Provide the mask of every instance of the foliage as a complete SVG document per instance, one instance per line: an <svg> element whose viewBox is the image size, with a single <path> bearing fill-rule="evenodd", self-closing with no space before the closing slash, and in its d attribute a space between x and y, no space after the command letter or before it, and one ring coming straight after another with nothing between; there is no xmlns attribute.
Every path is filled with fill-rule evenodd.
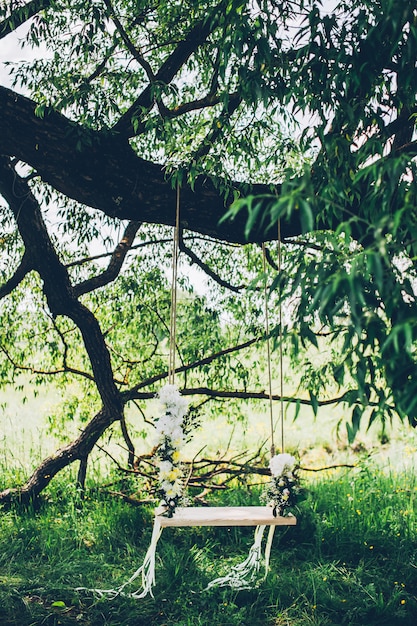
<svg viewBox="0 0 417 626"><path fill-rule="evenodd" d="M16 384L19 372L31 372L35 386L52 377L64 391L74 380L83 381L81 398L66 398L63 407L85 427L68 458L81 461L80 483L92 446L114 421L120 423L131 452L123 408L150 400L167 374L166 359L169 330L171 243L176 189L179 189L181 267L177 310L179 371L183 386L209 400L225 388L242 397L255 397L263 379L264 355L253 347L264 334L263 289L267 284L272 335L301 370L298 402L308 396L315 412L324 398L347 403L351 410L347 426L350 441L357 434L364 412L383 423L397 415L415 425L417 402L415 267L416 250L415 171L416 13L415 2L355 0L323 3L318 0L186 2L38 0L1 3L0 39L10 40L22 26L21 47L29 53L26 59L7 65L9 86L0 89L3 114L0 122L1 264L0 380ZM256 244L278 238L278 224L283 251L270 244L265 271ZM186 278L196 266L210 278L201 291ZM50 458L48 471L39 472L31 484L42 490L44 478L60 470ZM256 245L239 246L246 238Z"/></svg>
<svg viewBox="0 0 417 626"><path fill-rule="evenodd" d="M395 412L415 426L416 406L416 367L415 344L417 336L415 285L415 145L414 136L415 76L409 69L415 65L416 47L415 3L403 2L401 13L394 2L366 2L336 3L328 11L318 3L300 3L300 26L295 39L298 45L292 63L281 66L281 77L291 95L290 110L306 115L310 121L303 131L303 140L313 156L313 166L304 167L300 175L284 176L279 195L249 196L230 208L230 216L244 210L248 213L247 232L261 223L271 229L281 219L284 233L286 222L298 213L305 236L287 240L283 273L276 280L274 287L280 290L282 302L293 301L293 315L285 327L292 340L291 349L295 356L303 343L321 349L320 336L326 336L336 346L334 358L323 367L311 366L311 378L306 380L314 406L315 398L331 377L340 388L350 387L342 397L352 408L349 438L355 438L365 408L371 407L369 425L376 419L390 420Z"/></svg>

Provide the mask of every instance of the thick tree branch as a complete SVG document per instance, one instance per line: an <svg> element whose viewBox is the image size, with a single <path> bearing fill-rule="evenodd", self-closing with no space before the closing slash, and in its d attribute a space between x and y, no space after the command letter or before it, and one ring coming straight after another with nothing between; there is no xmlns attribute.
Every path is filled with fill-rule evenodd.
<svg viewBox="0 0 417 626"><path fill-rule="evenodd" d="M32 166L43 180L65 195L115 218L169 225L175 225L176 192L167 178L164 166L147 161L137 156L127 141L115 134L87 129L70 121L61 114L49 109L42 118L36 115L36 103L4 87L0 87L0 154L13 156ZM234 220L219 222L224 215L234 194L229 193L229 201L211 180L200 176L192 187L184 182L181 189L181 206L182 226L192 231L207 235L214 239L239 243L258 242L275 237L275 232L253 229L248 240L245 235L246 216L242 210ZM239 194L268 194L272 190L269 185L258 184L250 187L239 183L231 183L229 188ZM282 222L282 237L289 237L301 234L299 212L293 212L291 222Z"/></svg>
<svg viewBox="0 0 417 626"><path fill-rule="evenodd" d="M30 256L32 266L39 274L43 281L43 288L52 316L64 315L73 320L81 332L91 364L96 384L102 400L106 413L113 413L113 420L120 419L122 407L118 391L115 385L108 351L99 325L93 314L77 300L66 269L59 259L49 237L39 206L28 185L11 167L9 160L2 156L0 160L0 191L8 203L13 213L26 249L26 253Z"/></svg>
<svg viewBox="0 0 417 626"><path fill-rule="evenodd" d="M16 500L23 503L27 503L31 500L35 499L61 469L78 460L80 461L86 458L102 434L114 420L114 413L103 407L87 425L77 439L71 443L59 449L52 455L43 460L29 479L23 486L11 489L7 489L0 493L0 504L7 504Z"/></svg>

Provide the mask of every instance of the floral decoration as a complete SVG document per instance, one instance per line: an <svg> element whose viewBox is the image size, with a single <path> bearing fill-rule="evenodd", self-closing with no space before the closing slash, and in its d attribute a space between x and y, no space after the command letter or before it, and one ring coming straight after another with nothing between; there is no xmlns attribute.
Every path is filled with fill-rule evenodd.
<svg viewBox="0 0 417 626"><path fill-rule="evenodd" d="M273 508L273 513L274 517L288 515L290 508L294 506L301 491L297 474L297 461L295 457L286 453L282 453L272 457L269 466L271 473L271 480L267 485L263 497Z"/></svg>
<svg viewBox="0 0 417 626"><path fill-rule="evenodd" d="M190 416L188 402L179 392L175 385L167 384L159 391L158 396L164 408L163 414L154 421L157 433L156 444L158 451L159 487L158 492L161 498L161 505L165 506L168 517L172 517L177 505L184 501L184 477L181 459L181 449L188 439L192 424L192 420Z"/></svg>

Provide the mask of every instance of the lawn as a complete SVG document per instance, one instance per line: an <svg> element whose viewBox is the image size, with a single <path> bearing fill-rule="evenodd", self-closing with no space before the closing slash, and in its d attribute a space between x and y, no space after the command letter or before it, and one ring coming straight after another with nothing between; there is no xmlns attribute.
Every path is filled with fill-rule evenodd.
<svg viewBox="0 0 417 626"><path fill-rule="evenodd" d="M320 415L315 422L307 411L294 423L289 419L286 430L289 449L301 453L302 477L308 495L299 505L297 526L276 529L268 577L259 579L252 589L206 588L211 579L223 574L245 557L253 539L253 528L197 528L165 529L158 545L154 596L136 600L128 596L100 597L90 590L116 588L126 581L141 563L152 533L152 508L135 507L112 495L106 485L120 476L115 469L108 469L108 456L91 464L86 495L82 498L74 487L75 468L62 473L53 481L37 506L24 510L17 507L0 512L0 624L30 626L75 624L121 626L139 625L180 626L304 626L311 625L332 626L415 625L417 612L417 482L414 469L417 445L416 433L397 423L381 444L380 432L362 433L351 447L343 436L337 437L337 425L344 417L333 414ZM37 421L31 430L28 419L24 430L32 435L23 442L19 429L13 428L21 443L12 443L12 429L3 440L4 454L0 469L1 485L10 485L22 478L41 453L36 447L38 427L43 427L42 453L54 441L47 441L48 429ZM232 451L244 445L258 446L268 432L266 416L256 415L236 427L224 420L201 431L194 446L209 439L212 452L228 445ZM240 486L236 483L231 490L211 498L214 504L258 504L260 485ZM356 465L317 472L310 470L334 464ZM125 591L136 591L137 581ZM125 478L133 489L135 479Z"/></svg>
<svg viewBox="0 0 417 626"><path fill-rule="evenodd" d="M125 582L141 562L150 538L152 519L150 510L131 506L108 495L97 486L83 501L71 486L70 477L60 478L37 509L4 511L0 518L0 623L7 625L76 624L108 624L113 626L134 624L223 626L290 625L414 625L417 608L416 480L413 473L384 473L371 462L359 469L341 472L330 479L310 483L308 499L301 503L296 527L277 529L271 559L269 575L252 589L239 591L228 588L205 589L209 581L241 560L252 541L252 528L203 528L165 529L158 547L155 596L137 600L128 597L100 598L90 591L76 591L77 587L96 588L114 588ZM231 504L257 500L256 489L242 491L236 488L221 498Z"/></svg>

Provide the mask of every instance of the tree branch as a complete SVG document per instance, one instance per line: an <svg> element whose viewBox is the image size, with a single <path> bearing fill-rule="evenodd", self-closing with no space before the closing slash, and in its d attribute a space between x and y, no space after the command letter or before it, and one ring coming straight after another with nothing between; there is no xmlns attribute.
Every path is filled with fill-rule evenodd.
<svg viewBox="0 0 417 626"><path fill-rule="evenodd" d="M5 347L0 345L0 351L6 356L7 360L11 363L15 370L26 372L33 374L51 377L54 376L66 373L74 374L78 376L83 377L91 381L94 381L94 377L90 374L81 370L76 369L66 365L60 369L48 370L43 370L35 368L32 366L26 366L16 362L12 357Z"/></svg>
<svg viewBox="0 0 417 626"><path fill-rule="evenodd" d="M74 286L74 293L76 297L92 291L109 283L115 280L119 273L128 252L131 248L136 235L141 225L141 222L130 222L126 228L123 237L112 254L108 267L100 274Z"/></svg>
<svg viewBox="0 0 417 626"><path fill-rule="evenodd" d="M26 182L12 169L8 158L0 157L0 190L14 215L27 253L30 257L34 270L38 272L43 281L43 288L52 316L63 315L71 318L80 330L92 368L96 385L104 406L104 412L112 415L113 420L120 419L122 406L119 393L114 382L110 358L99 324L93 314L77 300L66 269L59 259L50 239L37 201Z"/></svg>
<svg viewBox="0 0 417 626"><path fill-rule="evenodd" d="M216 390L205 387L195 387L197 388L184 389L180 390L182 395L206 395L212 398L219 398L224 399L231 398L268 400L270 398L275 401L280 401L281 399L286 403L296 403L304 405L311 406L311 401L308 399L298 398L290 396L284 396L282 397L278 394L272 394L272 396L263 391L259 392L250 391L228 390ZM344 393L342 396L337 397L327 400L317 400L317 406L326 406L341 402L343 402Z"/></svg>
<svg viewBox="0 0 417 626"><path fill-rule="evenodd" d="M143 56L140 50L137 49L132 42L117 16L110 0L103 0L109 12L109 17L115 25L126 47L133 57L144 70L151 84L155 81L155 76L150 65Z"/></svg>
<svg viewBox="0 0 417 626"><path fill-rule="evenodd" d="M30 262L29 256L25 253L23 256L19 265L16 269L13 275L4 285L0 286L0 299L1 299L10 294L22 281L29 272L33 269Z"/></svg>
<svg viewBox="0 0 417 626"><path fill-rule="evenodd" d="M242 97L236 93L230 95L228 101L219 117L212 124L211 128L201 143L199 148L194 152L191 158L197 162L204 156L208 154L210 150L220 135L224 134L224 128L230 118L242 102Z"/></svg>
<svg viewBox="0 0 417 626"><path fill-rule="evenodd" d="M165 108L164 112L164 116L172 119L173 118L178 117L188 112L211 107L222 102L222 94L210 93L199 99L181 104L171 109ZM237 92L229 95L229 102L235 102L239 99L239 104L242 100L240 96Z"/></svg>
<svg viewBox="0 0 417 626"><path fill-rule="evenodd" d="M224 280L217 274L205 263L187 246L185 245L182 232L181 230L180 233L179 250L188 256L194 264L201 268L204 272L220 285L238 294L244 287L245 285L235 286L228 282Z"/></svg>
<svg viewBox="0 0 417 626"><path fill-rule="evenodd" d="M199 22L190 30L188 34L177 46L168 58L162 65L154 77L154 82L158 82L169 84L176 74L184 65L190 57L206 39L217 25L222 13L222 2L205 19ZM152 85L148 85L123 116L114 126L113 130L125 137L131 137L137 134L133 122L135 118L140 120L143 109L148 110L153 107Z"/></svg>
<svg viewBox="0 0 417 626"><path fill-rule="evenodd" d="M36 115L36 102L0 86L0 154L11 155L33 167L42 179L58 191L113 218L175 226L176 191L168 179L163 166L147 161L137 156L127 141L118 135L104 131L94 131L74 123L52 109L47 109L43 117ZM247 238L245 232L247 216L243 210L236 217L219 223L235 195L263 195L271 193L271 186L263 184L248 185L236 182L222 183L229 188L228 201L225 192L219 191L220 187L206 177L199 176L192 187L184 181L181 188L181 214L184 227L192 231L207 235L214 239L238 243L257 242L275 238L275 233L263 227L258 230L253 229ZM291 221L281 221L282 238L297 236L301 231L299 212L295 211L291 214ZM274 189L279 195L279 187Z"/></svg>
<svg viewBox="0 0 417 626"><path fill-rule="evenodd" d="M260 341L260 338L253 338L239 345L227 348L202 359L176 368L175 373L183 373L210 363L224 356L244 349ZM124 403L137 398L148 398L154 396L152 391L150 395L140 396L137 395L138 390L152 385L168 377L168 372L164 371L164 372L146 379L142 381L131 389L122 393Z"/></svg>

